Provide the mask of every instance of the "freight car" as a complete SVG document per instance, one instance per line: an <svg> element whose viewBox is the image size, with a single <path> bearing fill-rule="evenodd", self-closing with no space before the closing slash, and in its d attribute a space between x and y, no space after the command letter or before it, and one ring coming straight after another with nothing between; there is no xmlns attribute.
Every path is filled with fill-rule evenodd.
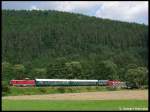
<svg viewBox="0 0 150 112"><path fill-rule="evenodd" d="M12 80L10 81L10 85L15 86L116 86L122 83L122 82L115 80L83 80L67 79L36 79L34 80Z"/></svg>

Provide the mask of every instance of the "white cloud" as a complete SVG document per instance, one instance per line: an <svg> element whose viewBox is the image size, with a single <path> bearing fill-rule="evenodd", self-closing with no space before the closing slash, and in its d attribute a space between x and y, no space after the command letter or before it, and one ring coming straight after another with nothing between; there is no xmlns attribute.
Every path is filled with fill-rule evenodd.
<svg viewBox="0 0 150 112"><path fill-rule="evenodd" d="M30 10L41 10L38 8L36 7L38 6L32 5L30 8Z"/></svg>
<svg viewBox="0 0 150 112"><path fill-rule="evenodd" d="M102 2L102 7L101 7L96 11L96 15L95 16L104 18L108 18L116 20L120 20L124 21L135 22L143 23L143 19L147 19L147 23L148 21L148 2L108 2L104 2L103 4Z"/></svg>
<svg viewBox="0 0 150 112"><path fill-rule="evenodd" d="M82 13L83 12L88 12L86 11L91 9L92 11L92 7L93 8L98 5L99 5L98 2L94 2L80 1L64 1L62 2L56 2L55 7L56 10L64 11L73 12L78 12Z"/></svg>
<svg viewBox="0 0 150 112"><path fill-rule="evenodd" d="M138 1L105 1L93 1L95 2L87 1L66 1L64 2L56 2L55 6L55 10L71 12L76 12L90 15L90 14L95 7L99 7L97 8L99 9L95 10L95 14L93 14L93 16L105 18L109 18L109 19L125 21L131 22L135 22L148 24L148 2Z"/></svg>

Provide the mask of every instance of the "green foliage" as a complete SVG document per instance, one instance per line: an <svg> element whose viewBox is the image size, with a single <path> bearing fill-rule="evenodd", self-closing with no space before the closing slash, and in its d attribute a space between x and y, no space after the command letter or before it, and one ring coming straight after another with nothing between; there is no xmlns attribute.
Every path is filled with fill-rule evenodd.
<svg viewBox="0 0 150 112"><path fill-rule="evenodd" d="M66 76L65 77L66 73L66 69L64 65L65 64L56 63L52 63L48 65L47 70L47 78L52 78L53 79L58 78L62 79L60 78L65 78Z"/></svg>
<svg viewBox="0 0 150 112"><path fill-rule="evenodd" d="M126 74L127 83L130 85L128 86L140 88L142 85L148 85L148 69L144 67L137 67L139 68L136 68L132 69L134 68L128 69L128 70Z"/></svg>
<svg viewBox="0 0 150 112"><path fill-rule="evenodd" d="M7 82L3 81L2 82L2 96L4 96L10 93L10 88Z"/></svg>
<svg viewBox="0 0 150 112"><path fill-rule="evenodd" d="M67 86L69 87L65 86L61 86L55 87L57 86L49 87L27 87L23 88L13 87L9 87L8 85L4 85L6 86L3 86L3 90L2 92L3 94L1 95L6 96L6 95L9 96L26 95L31 95L46 94L64 93L77 93L86 92L90 92L103 91L118 90L120 89L111 88L103 86L97 86L99 87L91 86Z"/></svg>
<svg viewBox="0 0 150 112"><path fill-rule="evenodd" d="M12 70L13 72L12 67L13 65L7 62L3 62L2 65L2 79L3 81L10 80L12 77L13 79Z"/></svg>
<svg viewBox="0 0 150 112"><path fill-rule="evenodd" d="M35 78L45 78L47 73L47 72L45 68L34 68L31 73Z"/></svg>
<svg viewBox="0 0 150 112"><path fill-rule="evenodd" d="M45 93L48 91L44 88L39 88L40 92Z"/></svg>
<svg viewBox="0 0 150 112"><path fill-rule="evenodd" d="M100 80L106 79L107 81L107 79L111 80L115 80L118 79L117 70L117 65L115 64L111 61L103 61L99 63L98 63L96 67L96 71L95 74L97 74L97 79L102 79Z"/></svg>
<svg viewBox="0 0 150 112"><path fill-rule="evenodd" d="M141 66L146 67L148 66L148 26L140 24L131 23L115 21L104 19L92 17L85 16L80 14L76 14L64 12L52 11L30 11L22 10L18 11L12 10L2 10L2 62L3 60L2 69L2 76L3 80L8 81L12 79L21 79L27 77L32 79L39 78L57 78L62 79L67 78L92 79L119 79L124 81L127 80L125 76L129 65L133 64L137 67Z"/></svg>
<svg viewBox="0 0 150 112"><path fill-rule="evenodd" d="M68 79L74 79L72 78L76 79L80 79L82 75L82 64L81 66L80 62L74 61L70 62L65 63L67 71L68 77Z"/></svg>
<svg viewBox="0 0 150 112"><path fill-rule="evenodd" d="M60 87L56 89L59 91L57 92L64 93L65 91L65 89L61 87Z"/></svg>
<svg viewBox="0 0 150 112"><path fill-rule="evenodd" d="M142 56L138 59L147 60L146 55L148 49L142 50L147 47L148 33L148 27L144 25L113 21L97 18L74 14L62 12L52 11L26 11L2 10L2 21L3 19L2 25L3 29L2 30L2 54L3 60L13 63L25 63L42 57L47 59L48 58L58 58L63 56L70 58L83 56L86 57L92 53L96 53L96 55L101 55L104 59L104 57L108 57L112 56L109 53L120 49L122 53L126 51L129 52L129 49L137 49L140 56ZM130 57L134 56L136 52L132 51L132 55L128 56L127 52L124 57Z"/></svg>
<svg viewBox="0 0 150 112"><path fill-rule="evenodd" d="M114 87L107 87L106 86L107 90L111 91L122 90L120 88Z"/></svg>
<svg viewBox="0 0 150 112"><path fill-rule="evenodd" d="M25 69L24 65L20 64L17 64L13 66L13 71L15 75L16 73L16 78L19 79L24 79L25 77L24 72L25 74Z"/></svg>

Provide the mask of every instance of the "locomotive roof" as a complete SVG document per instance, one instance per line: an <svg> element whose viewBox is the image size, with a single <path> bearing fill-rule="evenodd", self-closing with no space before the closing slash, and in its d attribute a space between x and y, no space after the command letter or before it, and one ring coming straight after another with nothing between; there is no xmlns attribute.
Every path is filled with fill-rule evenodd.
<svg viewBox="0 0 150 112"><path fill-rule="evenodd" d="M27 79L21 79L23 80L18 79L16 80L14 79L9 81L35 81L31 79L25 80Z"/></svg>

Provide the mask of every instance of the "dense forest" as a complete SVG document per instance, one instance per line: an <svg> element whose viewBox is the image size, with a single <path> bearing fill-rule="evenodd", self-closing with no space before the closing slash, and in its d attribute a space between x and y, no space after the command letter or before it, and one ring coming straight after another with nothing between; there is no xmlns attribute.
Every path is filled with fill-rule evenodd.
<svg viewBox="0 0 150 112"><path fill-rule="evenodd" d="M81 14L76 14L64 12L52 11L38 11L34 10L30 11L24 10L17 11L13 10L2 10L2 78L7 81L11 79L20 79L28 77L32 79L36 78L40 78L81 79L117 79L125 81L129 80L134 81L135 77L139 78L141 80L140 84L146 84L148 79L147 77L148 69L147 71L148 63L148 26L143 24L131 23L99 18L86 16Z"/></svg>

